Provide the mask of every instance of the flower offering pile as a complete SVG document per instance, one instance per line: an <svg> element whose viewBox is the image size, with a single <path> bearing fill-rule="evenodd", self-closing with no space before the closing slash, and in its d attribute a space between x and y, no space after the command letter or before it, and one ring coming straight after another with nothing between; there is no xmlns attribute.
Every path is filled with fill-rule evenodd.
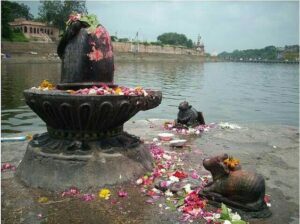
<svg viewBox="0 0 300 224"><path fill-rule="evenodd" d="M74 92L70 92L77 95L83 94L81 95L115 95L134 96L146 96L149 94L141 87L130 88L122 86L114 87L109 87L108 85L102 84L100 87L94 86L91 88L80 89Z"/></svg>
<svg viewBox="0 0 300 224"><path fill-rule="evenodd" d="M96 86L92 86L91 88L87 88L76 90L60 90L56 89L56 85L47 80L45 80L41 82L41 84L37 87L33 87L30 89L35 90L47 91L52 90L64 92L71 94L82 95L114 95L135 96L147 96L149 95L147 91L143 88L139 86L134 88L122 86L117 86L111 87L103 83L98 87Z"/></svg>
<svg viewBox="0 0 300 224"><path fill-rule="evenodd" d="M167 130L174 132L178 134L185 135L200 135L201 133L209 131L212 128L216 127L216 124L212 123L207 125L199 125L192 128L191 127L183 126L178 126L174 123L176 122L165 122L164 125L164 129Z"/></svg>
<svg viewBox="0 0 300 224"><path fill-rule="evenodd" d="M215 212L210 212L206 210L207 201L198 195L199 191L207 184L211 176L202 177L194 170L189 170L187 171L183 169L183 161L181 157L184 156L184 153L165 150L156 140L149 145L149 149L155 161L155 166L152 172L147 174L136 181L136 184L141 186L141 190L149 199L145 202L153 204L161 198L165 200L165 205L160 204L160 206L174 211L178 211L182 214L181 219L183 221L191 221L198 218L206 219L206 217L211 217L211 221Z"/></svg>

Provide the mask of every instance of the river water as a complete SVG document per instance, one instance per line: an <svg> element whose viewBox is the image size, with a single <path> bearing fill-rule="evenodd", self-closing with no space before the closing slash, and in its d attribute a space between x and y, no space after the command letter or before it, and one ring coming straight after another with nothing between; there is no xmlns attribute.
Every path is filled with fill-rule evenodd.
<svg viewBox="0 0 300 224"><path fill-rule="evenodd" d="M178 104L182 101L186 100L198 110L203 112L207 123L213 122L254 123L299 126L299 65L240 63L203 63L191 62L183 63L162 61L158 62L130 62L120 61L115 64L115 84L134 87L139 86L163 91L163 100L160 106L152 110L138 113L132 120L147 118L160 118L175 119L178 111ZM60 77L60 63L54 63L8 64L2 64L1 71L1 107L2 135L9 135L22 132L29 132L44 129L45 125L25 104L22 91L33 86L38 86L41 81L47 79L58 84Z"/></svg>

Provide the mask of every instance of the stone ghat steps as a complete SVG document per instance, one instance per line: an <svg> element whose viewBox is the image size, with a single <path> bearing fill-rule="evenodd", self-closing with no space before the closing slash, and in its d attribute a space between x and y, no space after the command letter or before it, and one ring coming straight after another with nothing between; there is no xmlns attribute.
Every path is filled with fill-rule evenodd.
<svg viewBox="0 0 300 224"><path fill-rule="evenodd" d="M37 52L39 56L40 55L46 55L56 53L57 44L55 43L48 43L28 42L2 42L1 44L2 52L0 53L13 54L30 54L30 52Z"/></svg>

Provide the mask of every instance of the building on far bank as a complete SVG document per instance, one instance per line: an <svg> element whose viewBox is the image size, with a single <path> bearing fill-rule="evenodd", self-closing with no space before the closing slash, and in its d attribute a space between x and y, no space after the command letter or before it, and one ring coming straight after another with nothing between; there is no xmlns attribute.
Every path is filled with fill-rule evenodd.
<svg viewBox="0 0 300 224"><path fill-rule="evenodd" d="M196 46L195 45L196 50L200 52L202 56L203 55L204 56L205 55L205 51L203 42L201 42L201 36L199 35L198 34L198 38Z"/></svg>
<svg viewBox="0 0 300 224"><path fill-rule="evenodd" d="M13 28L11 29L17 29L23 32L25 36L31 40L35 41L44 42L50 42L57 41L59 38L59 31L57 28L53 27L41 22L30 21L23 18L18 18L8 24Z"/></svg>

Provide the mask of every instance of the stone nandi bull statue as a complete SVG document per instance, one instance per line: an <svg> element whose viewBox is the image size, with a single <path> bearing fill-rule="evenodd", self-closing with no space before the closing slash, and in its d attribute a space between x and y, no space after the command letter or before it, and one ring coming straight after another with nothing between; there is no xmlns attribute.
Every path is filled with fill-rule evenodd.
<svg viewBox="0 0 300 224"><path fill-rule="evenodd" d="M262 175L252 172L242 170L238 161L232 158L229 158L227 154L222 155L203 160L203 164L204 168L211 172L213 181L207 184L199 194L202 197L204 197L212 201L222 202L232 207L251 213L250 217L269 217L271 214L264 200L265 192L265 181Z"/></svg>
<svg viewBox="0 0 300 224"><path fill-rule="evenodd" d="M175 121L177 127L185 126L187 127L191 127L199 125L204 125L205 123L204 118L202 112L199 112L194 108L186 101L184 101L180 103L178 107L179 111L177 117L177 118Z"/></svg>

